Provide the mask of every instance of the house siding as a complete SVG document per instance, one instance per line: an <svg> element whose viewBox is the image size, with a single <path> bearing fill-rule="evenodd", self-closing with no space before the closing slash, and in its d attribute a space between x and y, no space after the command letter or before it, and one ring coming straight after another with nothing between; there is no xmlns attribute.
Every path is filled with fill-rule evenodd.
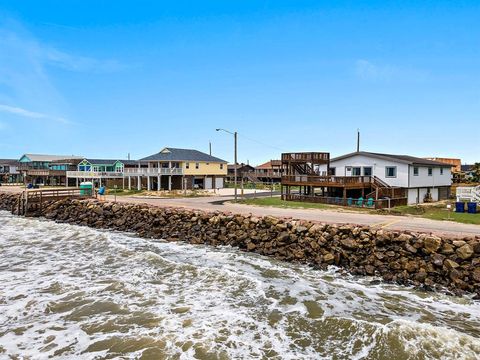
<svg viewBox="0 0 480 360"><path fill-rule="evenodd" d="M335 174L338 176L348 176L347 173L346 168L350 166L353 167L362 167L362 171L361 175L364 175L363 171L363 167L372 167L372 175L376 176L390 185L397 187L409 187L408 181L409 179L409 165L404 163L396 162L393 160L387 160L370 157L363 155L353 155L351 157L330 162L330 168L335 168ZM386 177L386 168L390 166L395 166L398 170L395 178ZM320 168L321 171L326 172L326 165L322 165Z"/></svg>

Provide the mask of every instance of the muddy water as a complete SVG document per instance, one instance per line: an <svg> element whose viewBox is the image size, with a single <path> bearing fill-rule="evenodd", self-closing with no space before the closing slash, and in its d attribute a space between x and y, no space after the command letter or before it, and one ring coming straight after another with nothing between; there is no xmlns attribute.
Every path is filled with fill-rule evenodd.
<svg viewBox="0 0 480 360"><path fill-rule="evenodd" d="M476 359L480 353L480 303L468 299L421 292L394 285L372 285L372 279L340 276L335 270L320 272L301 265L284 263L228 248L215 248L141 239L127 234L106 232L34 219L23 219L0 211L0 358L12 357L38 359L54 358L89 359L119 358L132 359L320 359Z"/></svg>

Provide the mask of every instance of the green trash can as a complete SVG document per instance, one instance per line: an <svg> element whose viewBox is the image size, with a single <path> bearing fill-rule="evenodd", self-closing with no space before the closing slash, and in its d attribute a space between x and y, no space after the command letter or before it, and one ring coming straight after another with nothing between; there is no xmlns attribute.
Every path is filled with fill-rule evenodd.
<svg viewBox="0 0 480 360"><path fill-rule="evenodd" d="M91 182L82 182L80 185L80 195L85 196L92 196L93 192L93 183Z"/></svg>

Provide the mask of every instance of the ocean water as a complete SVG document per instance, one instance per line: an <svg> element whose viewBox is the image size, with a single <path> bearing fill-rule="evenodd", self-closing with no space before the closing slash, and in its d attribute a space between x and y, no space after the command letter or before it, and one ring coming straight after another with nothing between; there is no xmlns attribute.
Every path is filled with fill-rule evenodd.
<svg viewBox="0 0 480 360"><path fill-rule="evenodd" d="M0 212L0 359L112 359L430 359L480 359L480 304L467 297L452 297L436 293L428 293L391 284L377 283L374 279L342 275L334 268L324 271L314 270L304 265L285 263L228 247L211 247L142 239L129 234L110 232L34 219L27 219Z"/></svg>

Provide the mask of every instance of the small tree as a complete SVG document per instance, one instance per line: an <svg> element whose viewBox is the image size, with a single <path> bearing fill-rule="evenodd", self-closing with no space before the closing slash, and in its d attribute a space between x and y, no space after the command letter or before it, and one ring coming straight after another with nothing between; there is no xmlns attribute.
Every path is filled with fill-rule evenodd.
<svg viewBox="0 0 480 360"><path fill-rule="evenodd" d="M480 162L479 164L478 162L474 164L472 168L473 177L473 181L476 182L480 182Z"/></svg>

